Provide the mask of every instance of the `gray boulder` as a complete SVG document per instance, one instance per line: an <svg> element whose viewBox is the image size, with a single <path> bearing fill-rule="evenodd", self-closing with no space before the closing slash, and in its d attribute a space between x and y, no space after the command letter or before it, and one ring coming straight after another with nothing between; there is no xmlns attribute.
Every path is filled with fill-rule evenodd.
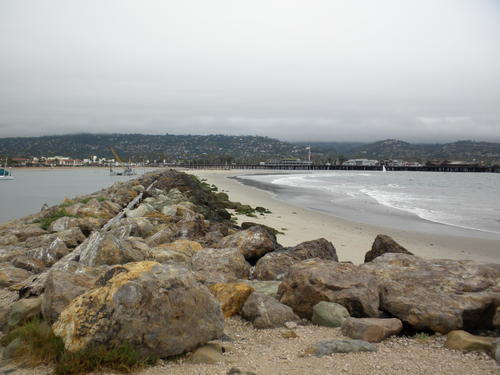
<svg viewBox="0 0 500 375"><path fill-rule="evenodd" d="M345 307L336 303L323 301L313 306L313 312L311 322L317 325L331 327L340 327L345 320L350 317L349 312Z"/></svg>
<svg viewBox="0 0 500 375"><path fill-rule="evenodd" d="M342 325L342 332L344 335L354 339L359 339L370 342L379 342L393 335L396 335L400 333L403 327L402 322L398 319L394 318L388 319L366 318L347 318Z"/></svg>
<svg viewBox="0 0 500 375"><path fill-rule="evenodd" d="M18 301L13 304L9 314L8 321L8 329L10 330L23 323L31 319L40 315L41 311L41 304L42 302L41 297L36 297L37 298L22 299Z"/></svg>
<svg viewBox="0 0 500 375"><path fill-rule="evenodd" d="M381 234L379 234L375 239L372 245L372 249L365 254L365 263L373 261L376 258L387 253L401 253L410 255L414 255L413 254L400 245L389 236Z"/></svg>
<svg viewBox="0 0 500 375"><path fill-rule="evenodd" d="M338 261L338 257L335 249L332 243L321 237L320 239L304 242L294 247L284 250L271 252L260 258L256 264L253 275L255 279L264 280L282 280L292 265L304 260L314 258L318 258Z"/></svg>
<svg viewBox="0 0 500 375"><path fill-rule="evenodd" d="M360 268L376 277L379 287L381 309L402 320L419 330L430 330L442 333L460 329L469 330L493 328L494 311L491 310L500 303L500 268L496 265L481 264L472 261L435 259L431 260L425 260L415 256L403 254L385 254L368 263L362 264Z"/></svg>
<svg viewBox="0 0 500 375"><path fill-rule="evenodd" d="M250 269L250 265L245 260L245 259L239 250L235 248L221 249L212 249L208 248L197 252L193 256L191 261L193 271L195 271L198 279L204 283L219 283L234 282L243 279L248 279Z"/></svg>
<svg viewBox="0 0 500 375"><path fill-rule="evenodd" d="M279 300L293 309L296 314L303 318L311 319L313 312L313 306L322 301L333 302L340 304L347 308L351 316L360 317L379 317L379 299L378 284L375 277L355 265L316 258L300 262L293 266L283 280L279 287L278 294Z"/></svg>
<svg viewBox="0 0 500 375"><path fill-rule="evenodd" d="M283 327L286 322L295 321L299 321L300 319L293 311L291 308L278 302L276 299L267 295L253 292L247 299L242 309L241 313L242 317L252 322L255 328L261 329Z"/></svg>
<svg viewBox="0 0 500 375"><path fill-rule="evenodd" d="M145 261L114 267L102 281L99 286L79 296L70 303L53 326L54 333L63 339L67 350L74 352L96 344L111 346L128 341L139 352L144 355L154 355L162 358L181 354L222 336L223 332L224 320L219 303L211 294L206 287L198 283L192 273L185 268L173 265L164 265L154 262Z"/></svg>
<svg viewBox="0 0 500 375"><path fill-rule="evenodd" d="M95 268L88 267L80 263L74 262L69 262L62 268L51 269L48 274L45 283L45 291L43 295L41 308L42 313L46 320L52 323L56 321L59 315L70 302L75 298L95 286L95 283L99 275L104 270Z"/></svg>
<svg viewBox="0 0 500 375"><path fill-rule="evenodd" d="M237 248L241 251L243 255L250 263L254 264L267 253L281 248L277 242L274 234L260 226L253 226L248 229L239 231L235 233L225 237L218 243L217 247L222 248Z"/></svg>
<svg viewBox="0 0 500 375"><path fill-rule="evenodd" d="M21 282L29 277L32 274L24 269L15 267L9 263L0 263L0 287L8 287Z"/></svg>

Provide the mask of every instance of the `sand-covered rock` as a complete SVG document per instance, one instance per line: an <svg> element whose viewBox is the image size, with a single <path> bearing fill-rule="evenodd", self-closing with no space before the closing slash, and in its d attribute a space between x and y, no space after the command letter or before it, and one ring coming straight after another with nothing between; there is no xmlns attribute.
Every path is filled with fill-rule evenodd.
<svg viewBox="0 0 500 375"><path fill-rule="evenodd" d="M360 339L369 342L379 342L393 335L396 335L400 333L403 327L402 323L399 319L393 318L388 319L368 318L355 318L349 317L342 324L342 333L347 336L354 339Z"/></svg>
<svg viewBox="0 0 500 375"><path fill-rule="evenodd" d="M305 350L305 354L315 355L317 357L321 357L335 353L346 353L369 352L373 352L377 351L377 347L374 345L362 340L328 340L319 342L309 347Z"/></svg>
<svg viewBox="0 0 500 375"><path fill-rule="evenodd" d="M318 258L338 261L338 257L335 248L332 243L322 238L304 242L294 247L269 253L264 256L257 261L253 275L255 279L262 280L282 280L292 265L304 260L314 258Z"/></svg>
<svg viewBox="0 0 500 375"><path fill-rule="evenodd" d="M110 279L103 281L103 285L78 296L62 313L53 327L55 334L63 339L66 348L71 351L77 351L93 344L114 345L128 342L142 354L166 357L187 352L223 334L223 316L218 302L205 287L197 282L191 272L182 267L146 261L115 267L116 272L109 272Z"/></svg>
<svg viewBox="0 0 500 375"><path fill-rule="evenodd" d="M389 236L381 234L379 234L375 239L372 245L371 251L366 252L364 262L371 262L376 258L387 253L401 253L405 254L414 255L402 246L395 241Z"/></svg>
<svg viewBox="0 0 500 375"><path fill-rule="evenodd" d="M218 283L210 285L209 288L210 292L215 296L220 303L224 316L228 317L239 314L246 300L254 290L252 287L245 283Z"/></svg>
<svg viewBox="0 0 500 375"><path fill-rule="evenodd" d="M447 338L445 343L445 347L452 349L464 351L472 351L489 353L493 353L493 346L497 338L493 337L486 337L482 336L474 335L462 330L455 330L448 333Z"/></svg>
<svg viewBox="0 0 500 375"><path fill-rule="evenodd" d="M295 321L299 321L300 319L293 311L290 307L282 304L275 299L267 295L258 293L252 293L243 306L241 313L242 317L252 322L255 328L261 329L283 327L286 322Z"/></svg>
<svg viewBox="0 0 500 375"><path fill-rule="evenodd" d="M220 248L226 248L230 247L237 248L241 251L243 255L249 262L253 264L267 253L279 249L280 247L276 240L276 236L272 233L259 226L253 226L248 229L239 231L231 235L224 237L219 243L217 247Z"/></svg>
<svg viewBox="0 0 500 375"><path fill-rule="evenodd" d="M446 260L440 259L426 260L415 256L404 254L386 254L359 267L375 276L379 285L381 309L421 330L431 330L442 333L446 333L452 330L463 329L492 328L495 308L500 302L500 269L495 266L462 260Z"/></svg>
<svg viewBox="0 0 500 375"><path fill-rule="evenodd" d="M241 279L248 279L250 270L250 266L245 260L239 249L235 248L219 249L212 249L208 248L195 253L192 258L192 269L196 272L198 280L208 284L213 283L218 283L235 282Z"/></svg>
<svg viewBox="0 0 500 375"><path fill-rule="evenodd" d="M333 302L340 304L347 308L351 316L358 317L379 317L379 297L377 280L373 276L354 265L345 263L340 263L330 260L324 260L315 258L298 263L292 267L279 287L278 293L279 301L293 308L293 311L302 318L312 319L313 306L322 301Z"/></svg>

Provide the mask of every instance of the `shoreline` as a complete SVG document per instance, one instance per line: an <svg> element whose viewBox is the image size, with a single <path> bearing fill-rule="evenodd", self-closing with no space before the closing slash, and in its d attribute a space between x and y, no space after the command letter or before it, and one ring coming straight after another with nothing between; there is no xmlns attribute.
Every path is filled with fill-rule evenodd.
<svg viewBox="0 0 500 375"><path fill-rule="evenodd" d="M254 206L262 206L271 210L272 214L268 214L254 218L238 215L238 222L251 221L270 226L284 233L278 235L278 241L284 246L293 246L301 242L323 237L333 243L341 261L350 261L356 264L363 263L365 253L369 251L377 234L387 234L415 255L427 258L469 259L481 262L500 262L500 240L447 235L435 233L422 233L409 230L398 229L347 220L319 210L301 207L275 198L275 193L252 186L243 184L234 177L251 174L244 170L184 170L185 172L207 180L208 184L213 184L228 195L231 200Z"/></svg>

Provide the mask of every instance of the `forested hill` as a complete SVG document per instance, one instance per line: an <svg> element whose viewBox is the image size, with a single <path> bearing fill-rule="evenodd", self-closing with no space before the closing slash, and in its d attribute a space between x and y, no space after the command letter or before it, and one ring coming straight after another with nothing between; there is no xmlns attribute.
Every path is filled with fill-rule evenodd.
<svg viewBox="0 0 500 375"><path fill-rule="evenodd" d="M0 138L0 157L35 157L66 156L74 158L89 158L95 155L99 157L114 158L109 147L113 147L124 160L131 159L137 161L145 160L190 161L217 162L246 162L253 163L267 160L271 158L290 157L305 159L307 155L306 147L310 145L312 149L314 162L333 162L338 159L353 158L419 160L417 161L441 160L482 161L495 164L500 162L500 143L461 141L444 144L413 144L398 140L385 140L372 143L304 142L291 144L272 138L257 136L189 135L102 134L76 134L68 135L33 137Z"/></svg>
<svg viewBox="0 0 500 375"><path fill-rule="evenodd" d="M114 148L123 159L175 160L191 160L202 159L206 160L245 161L260 161L275 157L305 157L304 147L261 136L192 135L169 135L119 134L75 134L69 135L34 137L0 138L0 155L12 157L67 156L75 158L88 158L94 155L100 157L113 158L110 147Z"/></svg>

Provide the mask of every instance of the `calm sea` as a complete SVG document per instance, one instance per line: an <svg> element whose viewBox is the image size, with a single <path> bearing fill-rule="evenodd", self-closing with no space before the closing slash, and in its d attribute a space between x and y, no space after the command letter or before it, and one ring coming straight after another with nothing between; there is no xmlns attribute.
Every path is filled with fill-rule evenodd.
<svg viewBox="0 0 500 375"><path fill-rule="evenodd" d="M13 171L14 180L0 181L0 222L22 217L39 211L46 202L50 206L60 203L66 198L72 198L79 195L88 194L110 186L117 181L125 181L139 176L110 176L108 168L80 168L78 169L46 169L36 170L18 169ZM137 174L144 173L145 169L136 169Z"/></svg>
<svg viewBox="0 0 500 375"><path fill-rule="evenodd" d="M240 181L258 186L275 192L277 198L302 206L324 211L337 216L354 221L416 231L443 233L495 239L500 239L500 174L480 173L395 172L366 171L327 171L310 173L279 175L254 175L240 176Z"/></svg>

